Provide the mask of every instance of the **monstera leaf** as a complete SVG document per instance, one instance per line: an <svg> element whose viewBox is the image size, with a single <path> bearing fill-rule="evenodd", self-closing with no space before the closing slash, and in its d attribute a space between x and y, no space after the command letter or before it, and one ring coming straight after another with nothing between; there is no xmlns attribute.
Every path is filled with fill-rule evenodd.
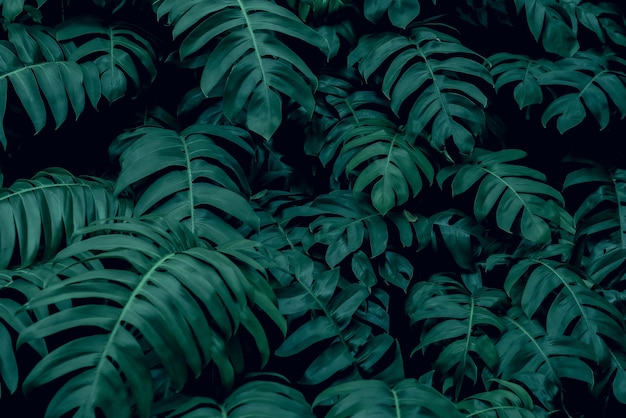
<svg viewBox="0 0 626 418"><path fill-rule="evenodd" d="M95 220L118 216L129 216L132 212L132 204L124 197L116 198L113 192L113 183L95 178L79 178L62 169L50 169L37 173L31 180L19 180L7 189L0 189L0 269L12 265L18 265L23 268L31 265L37 261L46 261L53 257L70 239L75 231Z"/></svg>
<svg viewBox="0 0 626 418"><path fill-rule="evenodd" d="M6 22L13 22L22 12L26 12L38 22L41 20L41 14L37 11L47 0L28 1L28 5L26 0L0 0L0 8L2 11L2 16Z"/></svg>
<svg viewBox="0 0 626 418"><path fill-rule="evenodd" d="M191 418L201 416L205 418L243 418L251 416L263 418L275 418L279 413L281 417L290 418L314 418L311 407L307 402L302 393L293 388L282 383L257 378L240 386L221 402L211 398L203 397L188 397L178 396L164 402L152 411L168 418ZM161 411L168 411L168 415L162 415Z"/></svg>
<svg viewBox="0 0 626 418"><path fill-rule="evenodd" d="M70 51L69 59L81 63L84 71L90 80L99 80L98 85L93 84L86 90L94 107L96 107L101 94L110 102L123 98L129 91L136 96L147 78L150 83L156 76L157 55L151 45L140 33L138 28L119 23L108 25L94 19L82 18L65 21L58 29L56 36Z"/></svg>
<svg viewBox="0 0 626 418"><path fill-rule="evenodd" d="M441 186L448 178L453 177L451 186L453 196L464 193L474 186L478 186L474 201L474 213L478 221L482 221L495 211L496 224L502 230L510 233L515 228L524 238L536 243L543 244L548 243L551 238L550 222L568 232L573 233L574 231L570 215L562 208L564 201L560 193L546 183L545 175L538 171L521 165L508 164L512 161L518 160L526 156L523 151L511 149L494 152L476 149L468 164L445 167L437 174L437 180Z"/></svg>
<svg viewBox="0 0 626 418"><path fill-rule="evenodd" d="M414 146L407 139L405 133L400 131L388 118L378 119L360 120L358 126L348 130L342 135L343 146L340 152L339 161L335 166L342 162L342 155L345 155L345 172L347 176L356 176L353 185L354 193L359 194L371 187L371 200L373 205L381 214L385 214L395 207L403 205L411 198L415 198L423 188L423 178L431 185L434 177L434 168L426 154L421 148Z"/></svg>
<svg viewBox="0 0 626 418"><path fill-rule="evenodd" d="M182 60L195 54L203 54L205 64L200 85L206 96L223 81L224 114L232 121L238 122L267 139L271 138L282 121L282 95L289 97L303 107L310 118L314 108L313 92L317 86L317 79L303 59L292 50L277 34L317 47L325 53L329 52L328 45L322 37L290 11L269 0L231 0L216 2L209 0L163 0L156 2L158 18L167 16L175 38L185 34L181 43L179 52Z"/></svg>
<svg viewBox="0 0 626 418"><path fill-rule="evenodd" d="M416 351L439 348L440 352L434 364L434 369L447 379L444 390L453 385L455 389L454 397L458 398L465 379L468 379L475 385L480 374L479 370L486 367L495 373L499 362L499 357L490 335L498 334L504 330L504 324L496 312L499 306L506 303L506 295L501 290L477 286L473 291L469 291L461 281L447 275L439 274L433 276L427 281L417 283L411 288L406 306L406 310L412 324L424 323L419 343L411 353L415 355Z"/></svg>
<svg viewBox="0 0 626 418"><path fill-rule="evenodd" d="M313 16L314 19L319 19L341 10L348 5L349 1L347 0L286 0L287 4L292 8L298 11L298 16L305 22L309 16Z"/></svg>
<svg viewBox="0 0 626 418"><path fill-rule="evenodd" d="M339 269L326 270L318 263L313 268L299 271L292 283L276 290L280 312L289 319L289 329L285 341L274 353L280 357L293 357L316 346L315 357L305 369L299 383L314 385L325 382L339 374L343 376L366 376L370 378L379 378L390 382L400 379L404 376L400 351L396 341L388 332L388 307L384 301L389 299L382 290L371 294L369 288L359 283L341 284Z"/></svg>
<svg viewBox="0 0 626 418"><path fill-rule="evenodd" d="M372 22L376 23L381 19L383 15L387 14L390 22L396 27L404 29L413 21L417 18L421 10L420 1L402 0L397 1L391 0L365 0L363 6L363 12L365 17ZM436 0L432 0L433 4L436 3Z"/></svg>
<svg viewBox="0 0 626 418"><path fill-rule="evenodd" d="M67 118L70 104L77 118L83 112L85 105L85 93L90 91L88 80L83 74L84 69L67 57L63 46L58 43L52 30L48 28L38 27L29 27L18 24L11 24L8 28L8 40L0 41L0 123L0 146L6 149L7 139L4 132L5 114L8 105L9 85L13 87L17 97L37 132L45 127L49 108L58 128Z"/></svg>
<svg viewBox="0 0 626 418"><path fill-rule="evenodd" d="M505 280L504 287L506 291L514 301L518 302L528 318L545 317L546 330L549 335L556 336L569 335L590 346L597 362L606 363L610 357L608 344L617 346L620 351L626 350L626 341L622 316L618 310L599 294L588 288L584 280L573 266L549 259L533 258L526 258L516 261L511 267Z"/></svg>
<svg viewBox="0 0 626 418"><path fill-rule="evenodd" d="M323 391L318 395L313 403L313 408L331 407L325 418L340 418L374 416L379 417L403 416L418 417L439 417L460 418L466 416L457 410L454 404L447 398L428 385L423 384L414 379L405 379L392 386L380 380L358 380L339 384Z"/></svg>
<svg viewBox="0 0 626 418"><path fill-rule="evenodd" d="M524 8L529 29L536 42L541 41L543 47L546 52L554 53L565 57L573 55L580 47L570 20L570 17L561 3L563 3L556 0L515 0L515 4L518 14Z"/></svg>
<svg viewBox="0 0 626 418"><path fill-rule="evenodd" d="M572 24L572 28L577 37L579 34L579 28L583 27L595 34L600 42L605 43L609 40L620 46L626 46L626 31L618 23L622 13L616 4L604 2L597 4L589 2L583 2L579 0L561 0L559 2L568 13Z"/></svg>
<svg viewBox="0 0 626 418"><path fill-rule="evenodd" d="M562 388L562 378L577 380L592 386L594 382L594 373L585 360L591 363L595 361L596 357L591 347L575 338L570 336L548 334L539 322L528 319L520 308L514 306L503 319L507 326L507 330L496 344L500 359L498 375L507 380L516 380L524 384L543 405L551 409L553 405L553 400Z"/></svg>
<svg viewBox="0 0 626 418"><path fill-rule="evenodd" d="M478 393L467 398L457 404L457 408L464 413L466 417L503 418L538 418L550 416L545 410L536 407L530 394L520 385L500 379L493 379L491 380L499 385L499 389L492 389L486 392Z"/></svg>
<svg viewBox="0 0 626 418"><path fill-rule="evenodd" d="M201 237L217 243L240 239L240 235L224 219L229 216L254 228L258 228L259 221L248 200L249 188L245 174L240 164L233 156L230 150L237 150L247 154L253 154L247 133L239 128L226 126L193 125L179 132L159 126L145 126L121 135L111 147L112 156L120 158L121 171L116 183L116 194L131 187L140 193L135 209L136 216L151 213L161 214L186 224L192 232Z"/></svg>
<svg viewBox="0 0 626 418"><path fill-rule="evenodd" d="M474 146L474 137L482 132L485 125L485 116L482 109L487 105L487 97L479 85L491 86L491 76L479 57L455 38L428 26L416 26L405 35L387 32L364 36L348 58L350 65L358 64L359 71L367 81L375 72L380 71L383 77L382 90L391 100L391 107L398 115L402 107L410 108L406 125L408 138L414 138L430 126L430 141L435 148L442 151L449 145L450 139L462 154L470 154Z"/></svg>
<svg viewBox="0 0 626 418"><path fill-rule="evenodd" d="M620 280L626 267L624 263L626 252L626 171L621 169L605 167L591 161L582 160L583 166L569 173L564 182L564 189L574 191L578 188L593 185L593 189L585 198L575 212L574 219L577 224L576 236L587 258L582 263L590 277L595 283L610 285Z"/></svg>
<svg viewBox="0 0 626 418"><path fill-rule="evenodd" d="M551 88L567 91L567 93L561 94L546 108L542 116L542 122L545 127L550 120L556 117L558 130L562 133L578 125L585 119L588 110L603 130L608 126L612 110L611 102L622 118L626 117L626 73L610 69L613 56L587 52L579 52L572 57L560 60L555 63L556 68L541 75L538 81L543 85Z"/></svg>
<svg viewBox="0 0 626 418"><path fill-rule="evenodd" d="M267 336L252 308L262 312L280 329L284 329L284 320L276 308L272 291L260 272L249 266L236 264L223 254L208 248L184 226L164 218L123 219L113 222L93 224L81 232L88 237L62 250L56 258L61 262L72 261L85 266L85 271L61 271L62 281L45 287L25 305L30 311L55 304L58 308L20 333L17 345L62 334L58 345L35 366L22 385L26 392L52 381L61 380L62 384L48 405L47 416L61 416L71 411L77 416L95 416L97 409L107 416L130 417L149 417L156 386L152 378L164 370L172 387L180 389L191 374L198 376L209 363L218 369L223 386L233 385L235 359L228 358L234 353L251 349L231 346L242 328L253 337L253 344L262 362L267 361L269 350ZM102 260L103 264L93 267L92 259Z"/></svg>

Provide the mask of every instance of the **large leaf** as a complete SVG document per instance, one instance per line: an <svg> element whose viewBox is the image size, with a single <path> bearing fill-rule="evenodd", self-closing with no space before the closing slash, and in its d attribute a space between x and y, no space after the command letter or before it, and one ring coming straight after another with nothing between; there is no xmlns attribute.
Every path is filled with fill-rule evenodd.
<svg viewBox="0 0 626 418"><path fill-rule="evenodd" d="M442 274L432 276L428 281L417 283L411 288L407 302L406 310L412 324L420 323L424 324L418 345L413 349L412 354L420 350L435 349L440 350L433 368L444 378L451 377L446 384L445 391L454 383L454 395L457 399L467 378L474 386L484 366L494 372L498 369L499 357L490 335L498 334L504 330L504 325L496 310L506 302L506 295L501 290L484 287L477 287L471 291L458 279Z"/></svg>
<svg viewBox="0 0 626 418"><path fill-rule="evenodd" d="M588 288L580 274L572 266L549 259L533 258L525 258L517 261L510 269L505 280L504 288L511 298L519 304L528 318L545 318L546 330L550 336L570 336L590 346L597 362L606 364L610 358L609 345L618 347L618 351L626 351L626 338L623 317L620 312L599 294Z"/></svg>
<svg viewBox="0 0 626 418"><path fill-rule="evenodd" d="M490 215L495 217L496 224L502 230L510 233L515 229L524 238L539 244L549 243L551 239L551 224L568 232L574 232L571 217L563 208L563 198L559 192L546 183L546 178L543 173L525 166L510 164L511 161L519 160L526 155L523 151L511 149L494 152L477 149L468 163L446 167L438 172L437 179L440 185L452 176L451 188L453 196L464 193L473 187L478 186L474 200L474 213L478 221L482 221Z"/></svg>
<svg viewBox="0 0 626 418"><path fill-rule="evenodd" d="M382 90L391 100L391 108L398 114L404 106L409 109L406 125L407 135L412 138L425 133L425 129L430 125L430 141L436 149L443 151L451 140L462 154L470 154L474 146L474 138L481 133L485 126L485 117L483 109L487 104L487 97L480 86L491 86L492 79L481 58L453 37L428 26L419 26L411 29L407 35L387 32L364 36L348 58L350 65L358 64L359 71L367 81L377 70L383 74Z"/></svg>
<svg viewBox="0 0 626 418"><path fill-rule="evenodd" d="M363 6L363 12L365 17L372 22L377 23L381 18L386 13L390 22L396 27L404 29L413 21L417 18L421 10L420 1L406 0L365 0ZM432 0L433 5L437 0Z"/></svg>
<svg viewBox="0 0 626 418"><path fill-rule="evenodd" d="M595 34L600 42L605 43L609 40L620 46L626 46L626 30L617 23L623 15L617 3L613 3L603 2L599 4L595 4L587 1L573 0L560 0L559 3L567 11L572 22L572 28L575 34L579 37L581 26Z"/></svg>
<svg viewBox="0 0 626 418"><path fill-rule="evenodd" d="M569 15L559 1L555 0L515 0L515 5L519 14L523 8L525 11L528 26L532 35L537 42L541 41L543 47L546 52L554 53L565 57L573 55L580 47L571 23Z"/></svg>
<svg viewBox="0 0 626 418"><path fill-rule="evenodd" d="M458 409L466 414L466 417L491 418L539 418L548 416L545 410L540 409L535 406L529 393L520 385L500 379L491 379L500 386L498 389L492 389L488 391L472 395L457 404Z"/></svg>
<svg viewBox="0 0 626 418"><path fill-rule="evenodd" d="M8 107L9 85L11 85L24 110L28 116L37 132L44 128L48 119L47 113L49 108L58 128L67 118L70 104L77 118L83 112L85 105L85 89L88 88L84 80L83 68L66 56L66 50L56 41L54 32L50 29L36 26L30 27L18 24L11 24L8 28L8 40L0 41L0 146L6 149L7 141L4 131L5 112Z"/></svg>
<svg viewBox="0 0 626 418"><path fill-rule="evenodd" d="M248 133L236 127L204 125L193 125L179 132L158 126L144 126L121 135L112 145L111 153L120 159L121 171L116 184L116 192L120 193L131 186L140 193L134 210L137 216L149 213L161 214L186 224L194 234L218 244L242 238L225 220L229 217L258 229L259 221L248 200L249 186L243 169L232 153L253 154Z"/></svg>
<svg viewBox="0 0 626 418"><path fill-rule="evenodd" d="M217 2L210 0L163 0L158 2L157 14L159 18L166 16L173 27L174 38L184 35L179 52L182 60L201 53L205 63L200 86L207 96L223 81L224 114L231 120L242 124L267 139L271 138L282 121L282 95L289 97L302 106L310 118L314 107L313 91L317 88L317 79L304 60L276 35L285 36L316 47L327 54L328 46L325 40L290 11L269 0L228 0Z"/></svg>
<svg viewBox="0 0 626 418"><path fill-rule="evenodd" d="M106 25L98 20L86 18L77 18L65 22L57 28L56 38L63 42L70 51L69 59L81 63L90 80L97 79L97 84L92 81L87 92L95 108L102 94L110 103L129 94L134 96L139 93L142 86L155 79L157 71L156 67L157 61L156 53L148 41L141 33L139 28L120 23Z"/></svg>
<svg viewBox="0 0 626 418"><path fill-rule="evenodd" d="M26 0L0 0L0 8L2 11L2 16L6 22L12 22L24 11L36 20L40 22L41 16L37 9L41 7L47 0L28 1L28 5ZM37 6L32 6L33 2Z"/></svg>
<svg viewBox="0 0 626 418"><path fill-rule="evenodd" d="M542 116L542 122L545 127L552 118L557 118L557 129L562 133L573 128L582 122L589 112L597 122L601 130L608 126L613 108L617 110L621 118L626 117L626 73L612 69L611 61L614 57L610 54L602 55L587 51L579 52L572 57L562 59L554 64L556 68L540 75L539 80L540 84L558 90L557 97L545 110Z"/></svg>
<svg viewBox="0 0 626 418"><path fill-rule="evenodd" d="M63 303L58 310L39 320L21 332L17 345L62 334L58 347L45 356L29 374L23 385L25 391L59 379L63 382L48 406L46 417L58 417L76 409L75 417L94 417L98 408L105 416L128 417L132 416L149 417L154 394L153 372L160 369L165 371L172 386L179 390L192 375L199 376L207 365L214 364L225 387L233 385L236 359L229 358L233 353L251 350L231 345L240 329L245 329L251 335L262 362L268 361L269 349L266 332L251 309L255 306L265 313L281 330L285 322L274 304L272 291L260 272L246 266L238 266L222 253L208 249L184 226L163 218L141 220L131 219L95 224L82 231L89 236L58 253L57 260L72 260L87 267L85 272L61 272L62 281L47 287L28 301L27 308L32 309ZM93 257L102 260L105 266L123 263L126 268L90 268Z"/></svg>
<svg viewBox="0 0 626 418"><path fill-rule="evenodd" d="M466 415L459 412L451 401L431 387L412 379L405 379L392 386L380 380L358 380L337 385L325 390L318 395L313 403L313 408L331 407L325 417L330 418L401 417L430 418L440 417L453 418L460 418Z"/></svg>
<svg viewBox="0 0 626 418"><path fill-rule="evenodd" d="M563 386L562 379L566 378L576 380L585 383L591 387L594 383L594 372L584 360L593 362L596 357L590 346L571 336L557 335L549 335L539 322L528 319L520 308L513 307L504 318L508 331L502 335L496 346L500 357L499 376L506 380L516 380L524 384L542 404L548 408L552 408L554 399Z"/></svg>
<svg viewBox="0 0 626 418"><path fill-rule="evenodd" d="M0 190L0 268L17 265L23 268L31 265L36 262L50 260L69 240L75 231L98 219L104 219L116 216L129 216L132 212L132 206L126 197L116 197L113 192L113 186L111 182L95 178L77 178L65 170L57 168L39 172L31 180L18 180L8 188Z"/></svg>
<svg viewBox="0 0 626 418"><path fill-rule="evenodd" d="M311 407L300 392L284 384L268 380L257 379L253 381L244 383L231 393L224 401L220 402L214 399L205 397L186 397L178 396L168 400L158 410L164 409L168 411L167 418L190 418L197 417L210 418L244 418L252 416L262 418L275 418L278 413L281 417L290 418L314 418Z"/></svg>
<svg viewBox="0 0 626 418"><path fill-rule="evenodd" d="M312 269L300 270L291 284L277 289L279 309L291 322L286 340L274 353L280 357L292 357L306 351L314 353L314 358L306 367L299 381L304 384L319 384L333 378L337 379L337 373L348 379L360 376L370 378L379 378L389 382L394 382L404 377L399 347L393 337L388 334L389 319L387 311L388 298L383 291L377 291L370 295L370 290L360 283L348 284L341 284L339 270L324 270L320 264L316 264ZM316 350L311 350L315 344Z"/></svg>
<svg viewBox="0 0 626 418"><path fill-rule="evenodd" d="M359 120L359 125L346 131L342 136L343 146L339 156L345 155L345 172L347 176L356 176L353 185L353 191L358 194L371 187L371 200L373 205L381 214L385 214L395 207L400 206L408 202L410 198L415 198L423 188L423 178L431 185L434 177L434 168L426 154L421 148L412 145L404 133L386 118Z"/></svg>

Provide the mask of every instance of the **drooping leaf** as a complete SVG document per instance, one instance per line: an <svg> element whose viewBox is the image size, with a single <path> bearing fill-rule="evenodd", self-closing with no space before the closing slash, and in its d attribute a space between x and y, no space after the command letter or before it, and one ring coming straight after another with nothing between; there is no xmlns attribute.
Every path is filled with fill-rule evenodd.
<svg viewBox="0 0 626 418"><path fill-rule="evenodd" d="M75 231L98 219L104 219L116 216L129 216L132 212L132 203L124 196L115 197L112 183L98 178L76 177L63 169L56 168L39 172L31 180L18 180L8 188L0 190L0 264L0 268L17 265L23 268L31 265L37 261L45 261L51 259L70 239Z"/></svg>
<svg viewBox="0 0 626 418"><path fill-rule="evenodd" d="M526 156L523 151L511 149L494 152L477 149L467 163L446 167L438 172L437 181L441 185L452 176L452 196L464 193L473 187L478 186L474 200L474 213L478 221L483 221L489 216L495 216L496 225L502 230L510 233L514 230L526 239L539 244L549 243L551 239L551 229L549 222L568 232L574 232L571 216L563 209L564 200L559 192L546 183L546 178L543 173L522 165L508 164L512 161L518 160Z"/></svg>
<svg viewBox="0 0 626 418"><path fill-rule="evenodd" d="M152 218L142 220L131 219L95 224L83 230L88 237L71 245L58 254L57 261L72 260L86 267L85 271L60 273L63 280L46 288L30 299L25 307L32 309L64 303L58 310L39 320L21 332L17 345L65 332L62 342L37 364L25 380L23 387L26 392L52 381L62 379L63 383L48 405L46 416L60 416L77 408L76 416L94 416L98 408L107 416L128 417L132 416L149 417L155 391L151 370L156 365L165 371L174 388L181 389L191 373L197 377L207 365L212 364L218 370L223 386L232 386L235 372L230 353L243 350L232 345L239 329L246 329L252 336L262 362L266 362L269 355L267 336L251 308L255 306L265 313L283 331L284 319L277 310L271 289L257 269L237 265L222 253L207 248L185 227L166 218ZM102 260L109 266L113 260L126 264L127 268L91 268L90 259ZM86 325L93 331L78 331Z"/></svg>
<svg viewBox="0 0 626 418"><path fill-rule="evenodd" d="M422 282L418 282L411 288L407 302L406 310L412 324L424 323L419 343L413 350L412 355L421 350L440 349L433 367L443 377L452 377L454 382L454 395L457 399L467 378L475 386L481 370L486 367L495 373L499 363L499 357L494 342L489 336L504 331L504 325L501 318L497 315L497 309L506 303L506 295L500 290L481 286L474 292L470 292L461 281L448 275L437 274Z"/></svg>
<svg viewBox="0 0 626 418"><path fill-rule="evenodd" d="M193 125L179 132L158 126L145 126L123 134L113 143L111 150L114 157L119 157L122 170L116 183L116 192L120 193L131 186L140 193L134 212L139 216L149 213L161 214L186 224L194 234L218 244L242 238L225 220L227 215L256 229L259 221L248 200L249 186L243 169L232 153L236 152L253 153L248 134L239 128L225 126Z"/></svg>
<svg viewBox="0 0 626 418"><path fill-rule="evenodd" d="M179 50L182 61L196 54L202 54L211 46L206 58L200 85L206 96L224 80L224 113L229 120L242 124L267 139L271 138L282 121L283 95L291 98L303 107L310 118L314 107L313 91L317 88L317 79L303 59L281 40L278 34L308 44L328 53L328 45L322 37L290 11L269 0L229 0L216 3L211 0L165 0L158 2L157 13L159 18L166 16L173 29L174 37L184 36Z"/></svg>
<svg viewBox="0 0 626 418"><path fill-rule="evenodd" d="M430 142L436 149L443 151L451 140L462 154L470 154L474 146L475 138L485 128L485 117L483 109L487 104L487 97L480 85L490 86L493 82L491 76L479 57L455 38L428 26L418 26L410 29L407 35L387 32L364 36L348 58L350 65L358 64L358 69L366 81L377 71L383 74L382 90L391 100L391 107L396 114L401 113L401 108L406 107L410 108L406 121L407 138L415 138L430 127Z"/></svg>
<svg viewBox="0 0 626 418"><path fill-rule="evenodd" d="M365 0L363 6L363 12L365 17L372 22L376 23L386 14L393 25L399 28L404 29L413 21L417 18L420 13L421 9L420 1L404 0L395 1L393 0ZM436 0L432 0L432 4L436 4Z"/></svg>
<svg viewBox="0 0 626 418"><path fill-rule="evenodd" d="M420 383L414 379L405 379L392 386L380 380L357 380L340 384L329 388L320 393L313 403L313 408L331 407L325 418L372 417L398 417L402 416L431 418L438 417L460 418L464 416L450 400L430 386Z"/></svg>
<svg viewBox="0 0 626 418"><path fill-rule="evenodd" d="M539 418L548 416L546 411L535 406L529 393L521 386L515 383L499 379L492 380L499 385L499 389L492 389L488 391L470 396L457 404L457 408L468 417L489 418Z"/></svg>

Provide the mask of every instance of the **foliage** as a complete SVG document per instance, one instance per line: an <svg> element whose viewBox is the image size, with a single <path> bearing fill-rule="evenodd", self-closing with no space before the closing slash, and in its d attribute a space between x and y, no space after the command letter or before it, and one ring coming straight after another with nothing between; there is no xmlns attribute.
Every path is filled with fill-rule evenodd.
<svg viewBox="0 0 626 418"><path fill-rule="evenodd" d="M562 0L363 0L54 0L0 0L3 36L0 40L0 406L21 416L70 417L393 417L613 417L626 410L626 156L622 142L626 124L626 15L620 1Z"/></svg>

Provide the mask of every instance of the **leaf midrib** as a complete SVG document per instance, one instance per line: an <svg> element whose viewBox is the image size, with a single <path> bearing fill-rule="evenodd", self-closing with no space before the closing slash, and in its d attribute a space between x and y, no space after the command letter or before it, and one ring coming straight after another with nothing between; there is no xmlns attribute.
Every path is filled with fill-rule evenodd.
<svg viewBox="0 0 626 418"><path fill-rule="evenodd" d="M259 68L261 72L261 76L262 82L267 90L269 88L269 84L267 80L267 76L265 70L257 41L251 21L244 5L241 0L237 0L237 1L246 24L246 28L248 31L253 47L255 55L257 59Z"/></svg>

